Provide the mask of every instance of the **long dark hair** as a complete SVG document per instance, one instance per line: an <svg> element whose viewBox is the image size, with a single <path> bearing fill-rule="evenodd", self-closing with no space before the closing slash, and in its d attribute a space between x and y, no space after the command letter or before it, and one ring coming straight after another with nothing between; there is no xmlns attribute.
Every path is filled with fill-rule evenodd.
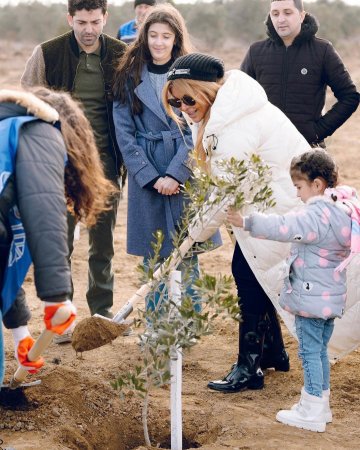
<svg viewBox="0 0 360 450"><path fill-rule="evenodd" d="M138 114L142 112L142 106L140 101L133 93L134 89L138 86L141 80L141 75L144 65L152 61L152 57L148 45L148 31L151 25L158 23L166 24L171 28L175 35L175 39L172 54L173 61L178 57L189 53L193 50L185 23L183 18L177 9L168 4L161 4L154 7L140 28L138 37L127 49L120 60L116 72L114 82L114 97L122 103L126 103L128 92L130 93L132 111L134 115Z"/></svg>

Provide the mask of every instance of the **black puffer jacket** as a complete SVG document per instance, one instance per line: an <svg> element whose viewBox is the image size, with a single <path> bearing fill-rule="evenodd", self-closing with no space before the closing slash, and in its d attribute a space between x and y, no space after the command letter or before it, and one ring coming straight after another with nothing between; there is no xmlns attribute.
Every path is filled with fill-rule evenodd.
<svg viewBox="0 0 360 450"><path fill-rule="evenodd" d="M359 96L347 70L331 43L315 36L318 26L314 17L307 13L303 22L300 33L295 39L291 46L286 47L276 32L269 16L266 22L269 38L252 44L240 68L260 83L265 90L270 101L284 112L310 144L317 144L330 135L346 121L357 108L359 103ZM322 116L327 85L331 88L337 100L331 109Z"/></svg>
<svg viewBox="0 0 360 450"><path fill-rule="evenodd" d="M35 283L38 296L42 299L52 298L52 301L59 301L71 293L71 285L70 270L67 258L68 254L66 210L64 191L64 161L66 150L60 131L52 125L42 121L26 123L21 129L17 153L14 183L6 191L7 204L14 203L18 206L26 234L27 241L34 265ZM26 109L13 103L0 103L0 120L9 117L27 115ZM3 255L11 239L6 233L9 229L7 218L3 214L0 218L0 237ZM1 273L4 267L0 268L0 286L2 286Z"/></svg>

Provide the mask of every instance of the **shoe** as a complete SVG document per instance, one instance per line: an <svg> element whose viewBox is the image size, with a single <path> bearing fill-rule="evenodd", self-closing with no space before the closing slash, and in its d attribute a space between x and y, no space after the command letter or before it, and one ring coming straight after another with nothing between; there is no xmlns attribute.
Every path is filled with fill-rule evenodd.
<svg viewBox="0 0 360 450"><path fill-rule="evenodd" d="M232 367L231 371L221 380L210 381L207 385L208 389L214 390L225 393L233 393L240 392L247 389L256 390L264 388L264 377L260 367L255 374L250 374L247 369L246 365L236 363Z"/></svg>
<svg viewBox="0 0 360 450"><path fill-rule="evenodd" d="M332 412L330 408L330 402L329 404L330 396L330 389L328 389L322 391L322 395L324 410L325 419L326 423L331 423L332 421ZM300 402L295 403L291 408L291 410L293 410L297 409L301 401L301 397L299 401ZM302 396L305 391L302 387L301 396Z"/></svg>
<svg viewBox="0 0 360 450"><path fill-rule="evenodd" d="M61 335L55 334L55 336L53 338L53 343L58 344L60 344L71 343L73 330L69 330Z"/></svg>
<svg viewBox="0 0 360 450"><path fill-rule="evenodd" d="M262 389L264 386L264 376L260 366L260 362L264 341L264 337L266 326L262 316L247 314L242 316L243 320L240 325L239 334L239 353L237 363L233 365L229 373L221 380L210 381L207 386L210 389L226 393L233 393L242 391L246 389Z"/></svg>
<svg viewBox="0 0 360 450"><path fill-rule="evenodd" d="M133 335L134 335L134 330L130 327L128 327L122 334L122 336L127 337Z"/></svg>
<svg viewBox="0 0 360 450"><path fill-rule="evenodd" d="M295 409L285 410L279 411L276 416L276 420L287 425L315 432L324 432L326 428L326 421L324 411L324 403L323 399L309 394L303 389L299 403Z"/></svg>

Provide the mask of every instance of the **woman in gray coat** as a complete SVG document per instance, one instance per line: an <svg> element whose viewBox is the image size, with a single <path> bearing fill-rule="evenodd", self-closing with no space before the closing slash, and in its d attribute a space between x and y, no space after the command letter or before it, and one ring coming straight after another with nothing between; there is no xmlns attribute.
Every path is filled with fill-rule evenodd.
<svg viewBox="0 0 360 450"><path fill-rule="evenodd" d="M184 128L181 132L174 120L168 117L161 102L162 89L165 84L168 70L174 60L179 56L189 53L191 49L188 35L183 18L175 8L169 5L157 5L148 16L140 30L138 38L127 50L120 61L116 75L114 87L115 99L113 113L117 139L128 173L128 214L127 253L144 257L145 266L153 252L151 244L155 240L154 233L158 230L162 231L164 239L160 254L161 259L168 257L174 248L172 238L181 221L184 205L184 197L179 186L186 182L192 174L188 165L189 153L193 147L190 129ZM198 258L194 256L185 260L181 263L191 267L191 280L198 277ZM153 309L154 304L147 299L147 307ZM189 287L188 292L196 303L194 294Z"/></svg>

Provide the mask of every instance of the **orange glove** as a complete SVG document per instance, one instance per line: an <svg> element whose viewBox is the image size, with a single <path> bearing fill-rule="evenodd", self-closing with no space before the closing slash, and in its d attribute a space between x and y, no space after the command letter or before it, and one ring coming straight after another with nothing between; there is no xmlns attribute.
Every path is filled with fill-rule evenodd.
<svg viewBox="0 0 360 450"><path fill-rule="evenodd" d="M34 361L28 361L28 354L29 350L33 347L35 340L29 335L24 338L18 342L17 348L15 352L15 355L21 367L28 371L29 373L33 374L37 373L40 368L44 365L44 358L40 357Z"/></svg>
<svg viewBox="0 0 360 450"><path fill-rule="evenodd" d="M76 318L76 308L69 299L64 302L57 303L51 302L45 302L44 316L44 320L46 327L46 329L60 335L67 331ZM65 318L59 323L56 316L62 315L60 314L63 313Z"/></svg>

